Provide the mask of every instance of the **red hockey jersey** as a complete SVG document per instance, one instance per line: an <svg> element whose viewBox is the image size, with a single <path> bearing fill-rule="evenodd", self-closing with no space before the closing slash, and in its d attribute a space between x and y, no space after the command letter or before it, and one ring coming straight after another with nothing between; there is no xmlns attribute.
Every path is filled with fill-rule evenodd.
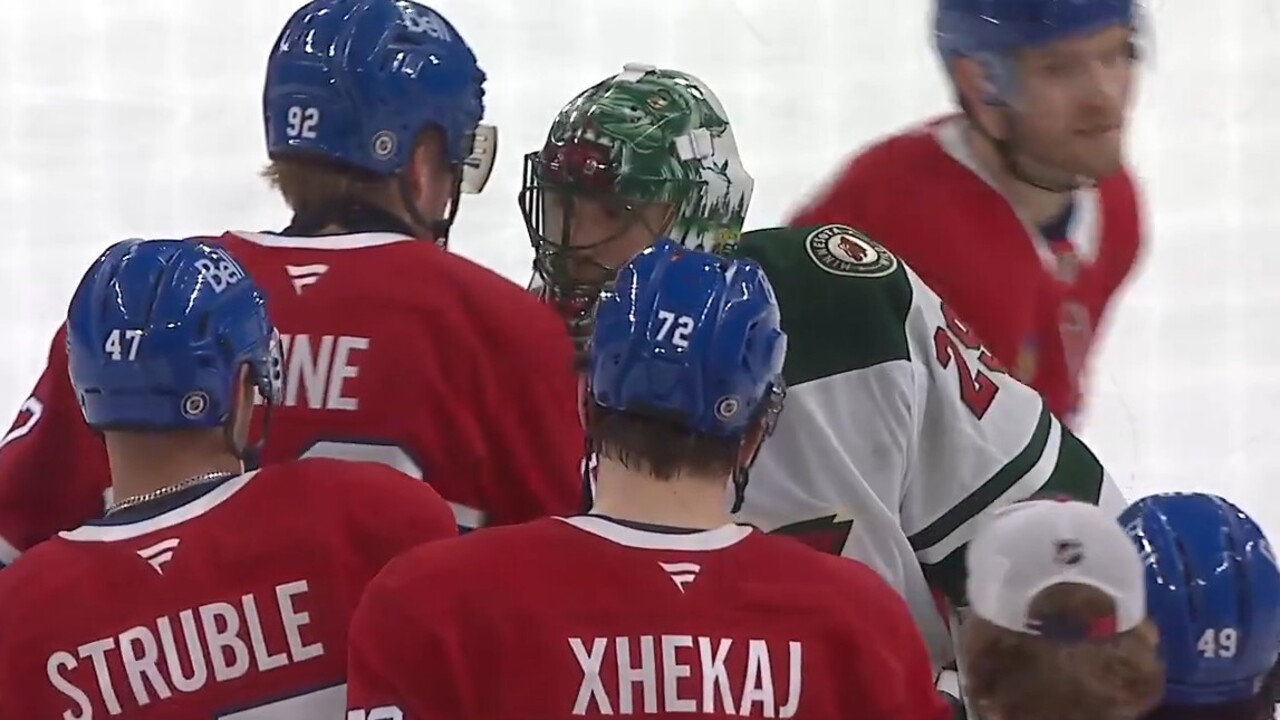
<svg viewBox="0 0 1280 720"><path fill-rule="evenodd" d="M367 233L319 238L231 232L218 239L267 292L269 313L283 335L286 380L284 403L271 414L264 463L310 455L380 461L430 483L453 506L460 528L519 522L541 516L576 512L580 504L579 463L585 446L577 410L572 348L559 317L517 285L488 270L428 243L393 234ZM101 439L84 424L68 377L64 331L53 340L47 368L0 448L0 562L5 563L54 533L100 515L110 482Z"/></svg>
<svg viewBox="0 0 1280 720"><path fill-rule="evenodd" d="M644 529L597 516L543 519L522 526L499 528L420 548L391 563L369 587L353 620L349 653L349 719L404 717L421 720L553 719L637 715L660 719L686 716L890 720L938 720L949 715L934 687L928 655L901 598L874 572L857 562L818 553L788 538L766 536L746 526L730 525L707 531L678 533Z"/></svg>
<svg viewBox="0 0 1280 720"><path fill-rule="evenodd" d="M977 169L965 140L963 119L946 118L886 139L855 156L838 177L790 222L797 226L842 222L864 231L901 257L977 331L987 347L1021 380L1041 392L1053 412L1070 423L1078 408L1088 353L1113 295L1132 270L1140 247L1141 223L1135 184L1127 171L1102 180L1095 188L1077 190L1066 238L1044 237L1038 229L1028 226L1002 194Z"/></svg>
<svg viewBox="0 0 1280 720"><path fill-rule="evenodd" d="M125 717L140 720L190 718L245 720L272 717L341 717L345 701L346 644L350 619L364 586L389 559L420 543L457 534L451 511L431 488L381 464L312 459L276 465L216 483L193 487L61 534L28 553L0 574L0 720Z"/></svg>

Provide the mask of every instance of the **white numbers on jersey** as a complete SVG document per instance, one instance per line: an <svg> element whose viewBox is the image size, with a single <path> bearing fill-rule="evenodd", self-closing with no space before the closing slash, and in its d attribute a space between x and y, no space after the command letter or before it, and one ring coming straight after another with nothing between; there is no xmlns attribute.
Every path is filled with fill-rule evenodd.
<svg viewBox="0 0 1280 720"><path fill-rule="evenodd" d="M193 264L210 284L216 293L221 293L229 287L237 283L246 276L244 271L225 254L217 253L218 259L216 263L212 259L204 258L197 260Z"/></svg>
<svg viewBox="0 0 1280 720"><path fill-rule="evenodd" d="M1196 646L1201 655L1206 658L1231 658L1236 655L1238 647L1238 632L1234 627L1207 628L1199 639Z"/></svg>
<svg viewBox="0 0 1280 720"><path fill-rule="evenodd" d="M43 416L43 403L34 395L25 400L19 410L18 416L21 420L5 435L0 440L0 448L6 447L10 443L30 433Z"/></svg>
<svg viewBox="0 0 1280 720"><path fill-rule="evenodd" d="M292 138L314 139L317 137L316 128L320 120L320 110L315 107L292 106L287 110L285 134Z"/></svg>
<svg viewBox="0 0 1280 720"><path fill-rule="evenodd" d="M363 709L349 710L346 716L346 720L402 720L405 716L403 711L398 706L380 706L365 710Z"/></svg>
<svg viewBox="0 0 1280 720"><path fill-rule="evenodd" d="M104 343L104 351L113 361L119 361L126 358L131 361L136 359L139 344L144 332L139 329L113 329ZM123 351L127 344L127 354Z"/></svg>
<svg viewBox="0 0 1280 720"><path fill-rule="evenodd" d="M665 341L669 338L672 345L681 349L689 348L689 338L695 327L695 320L690 316L682 315L678 316L673 312L665 310L659 310L656 315L661 323L655 339L660 342Z"/></svg>
<svg viewBox="0 0 1280 720"><path fill-rule="evenodd" d="M339 717L346 704L346 685L340 685L291 697L229 714L217 716L214 720L295 720L299 718L314 718Z"/></svg>

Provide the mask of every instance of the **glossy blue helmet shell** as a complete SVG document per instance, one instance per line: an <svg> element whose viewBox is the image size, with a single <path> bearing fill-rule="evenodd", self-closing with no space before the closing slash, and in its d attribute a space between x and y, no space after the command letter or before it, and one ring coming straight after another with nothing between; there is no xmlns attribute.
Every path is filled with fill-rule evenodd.
<svg viewBox="0 0 1280 720"><path fill-rule="evenodd" d="M696 433L731 438L743 436L781 387L786 341L774 292L760 266L749 260L731 260L712 254L689 250L663 239L620 268L614 287L601 296L589 353L588 385L592 401L603 408L667 418Z"/></svg>
<svg viewBox="0 0 1280 720"><path fill-rule="evenodd" d="M163 430L218 427L227 422L235 404L242 365L249 365L250 376L264 398L278 403L282 374L278 337L268 318L263 294L239 265L222 249L198 240L128 240L110 247L85 274L68 309L67 344L70 377L87 424L98 429Z"/></svg>
<svg viewBox="0 0 1280 720"><path fill-rule="evenodd" d="M1256 522L1236 506L1219 497L1201 493L1158 494L1136 501L1119 518L1144 559L1147 579L1149 615L1159 628L1167 678L1165 703L1184 705L1214 704L1245 699L1257 694L1276 661L1280 646L1280 572L1271 546Z"/></svg>
<svg viewBox="0 0 1280 720"><path fill-rule="evenodd" d="M443 132L448 161L460 165L473 153L474 133L483 115L484 75L467 43L444 17L429 7L407 0L313 0L294 13L282 30L269 57L263 104L267 146L272 158L289 154L305 154L382 175L394 174L407 164L422 130L434 126Z"/></svg>

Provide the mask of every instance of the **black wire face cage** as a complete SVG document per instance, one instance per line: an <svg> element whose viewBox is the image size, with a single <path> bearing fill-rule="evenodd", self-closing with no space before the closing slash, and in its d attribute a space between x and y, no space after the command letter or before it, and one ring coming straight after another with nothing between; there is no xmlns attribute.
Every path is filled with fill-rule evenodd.
<svg viewBox="0 0 1280 720"><path fill-rule="evenodd" d="M645 222L640 203L626 199L619 194L608 148L590 142L576 142L568 146L549 146L542 151L527 154L524 159L524 175L519 201L527 232L535 253L533 270L544 284L542 294L561 314L579 351L584 352L592 330L595 305L600 293L610 288L618 268L598 261L594 256L600 248L620 238L637 222ZM616 225L588 242L575 241L573 223L576 202L589 200L605 208L609 216L616 218Z"/></svg>

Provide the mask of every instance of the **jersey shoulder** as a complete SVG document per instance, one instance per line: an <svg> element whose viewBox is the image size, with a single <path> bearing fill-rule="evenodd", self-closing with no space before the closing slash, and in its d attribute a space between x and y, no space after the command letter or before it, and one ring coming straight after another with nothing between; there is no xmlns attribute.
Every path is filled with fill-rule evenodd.
<svg viewBox="0 0 1280 720"><path fill-rule="evenodd" d="M866 146L851 159L850 168L876 176L895 175L898 169L903 169L902 175L922 179L918 173L921 168L937 164L947 157L937 137L938 130L953 120L955 116L948 115L909 126L895 133L881 138Z"/></svg>
<svg viewBox="0 0 1280 720"><path fill-rule="evenodd" d="M730 252L733 256L753 259L762 266L776 293L781 310L783 327L789 337L785 374L791 385L910 357L905 327L913 302L913 286L902 260L865 233L842 223L759 230L745 233Z"/></svg>
<svg viewBox="0 0 1280 720"><path fill-rule="evenodd" d="M513 589L520 577L530 576L531 564L554 540L559 522L551 517L520 524L490 527L460 536L418 546L391 561L379 575L370 591L402 593L423 593L434 596L436 602L456 607L466 607L469 598L482 599L487 605L500 604L509 598L516 599Z"/></svg>
<svg viewBox="0 0 1280 720"><path fill-rule="evenodd" d="M271 464L261 470L253 485L270 495L267 501L278 507L305 505L318 522L342 521L344 525L397 540L403 535L407 542L420 534L423 540L456 535L456 522L450 507L430 485L380 462L314 457Z"/></svg>
<svg viewBox="0 0 1280 720"><path fill-rule="evenodd" d="M939 130L952 120L953 116L946 116L910 126L891 135L885 136L862 148L848 159L839 178L838 189L843 196L857 195L858 202L866 204L868 196L884 200L895 208L901 207L903 197L918 197L923 188L926 192L940 184L934 181L946 177L948 182L952 179L948 167L955 169L959 167L943 148L938 136Z"/></svg>
<svg viewBox="0 0 1280 720"><path fill-rule="evenodd" d="M866 564L851 558L815 551L813 547L792 536L757 532L751 536L752 544L748 549L760 558L761 563L790 576L787 581L793 584L812 584L816 587L831 587L838 597L847 598L850 591L873 586L889 587L882 578Z"/></svg>
<svg viewBox="0 0 1280 720"><path fill-rule="evenodd" d="M102 570L89 553L81 552L79 545L54 536L29 550L0 572L0 617L4 617L10 631L6 633L11 641L37 628L48 627L46 618L53 608L63 612L71 611L67 604L83 596L85 587L93 583L89 578L101 577ZM117 580L103 577L99 588L108 586Z"/></svg>
<svg viewBox="0 0 1280 720"><path fill-rule="evenodd" d="M513 281L473 261L443 249L431 241L390 234L368 233L318 238L297 238L264 233L229 231L212 241L222 245L259 281L259 274L280 276L282 267L292 281L293 295L304 301L313 294L302 289L321 286L326 273L343 270L336 297L377 299L383 307L414 306L433 312L464 304L470 316L487 325L500 325L515 331L526 327L530 323L556 323L555 314Z"/></svg>

